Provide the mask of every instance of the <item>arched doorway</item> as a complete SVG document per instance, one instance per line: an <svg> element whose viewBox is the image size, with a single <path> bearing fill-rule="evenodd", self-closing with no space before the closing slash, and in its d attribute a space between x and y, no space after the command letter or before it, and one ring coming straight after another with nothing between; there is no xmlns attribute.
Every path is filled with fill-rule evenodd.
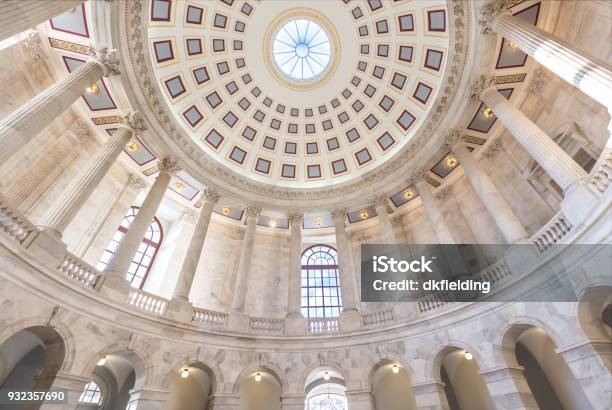
<svg viewBox="0 0 612 410"><path fill-rule="evenodd" d="M272 370L266 368L263 368L252 371L240 381L239 390L239 410L281 410L281 395L282 389L280 379Z"/></svg>
<svg viewBox="0 0 612 410"><path fill-rule="evenodd" d="M346 394L347 387L344 378L341 373L332 367L326 366L321 366L310 373L306 380L305 387L305 410L326 410L330 409L337 410L347 410L348 406Z"/></svg>
<svg viewBox="0 0 612 410"><path fill-rule="evenodd" d="M214 374L209 367L199 362L191 362L182 367L176 372L171 377L169 385L170 394L165 404L164 408L168 410L180 409L183 410L204 410L208 409L211 396L215 390L216 382Z"/></svg>
<svg viewBox="0 0 612 410"><path fill-rule="evenodd" d="M380 362L373 367L371 374L371 390L374 397L375 409L392 410L416 410L417 408L415 397L412 391L410 377L405 368L397 362L393 360L388 359Z"/></svg>
<svg viewBox="0 0 612 410"><path fill-rule="evenodd" d="M450 410L487 410L495 407L491 398L485 381L480 373L480 369L474 354L459 347L447 347L440 353L436 362L439 363L439 377L443 384L446 397Z"/></svg>

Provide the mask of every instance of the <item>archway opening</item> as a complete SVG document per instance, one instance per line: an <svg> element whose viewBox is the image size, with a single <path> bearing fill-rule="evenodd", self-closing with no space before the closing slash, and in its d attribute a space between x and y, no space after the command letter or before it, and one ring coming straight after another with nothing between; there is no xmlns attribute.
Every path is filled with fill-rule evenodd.
<svg viewBox="0 0 612 410"><path fill-rule="evenodd" d="M98 401L97 405L102 408L117 409L129 408L134 405L135 400L130 396L133 392L142 382L138 362L134 363L130 355L124 355L120 353L112 353L97 358L96 366L92 369L91 379L90 383L84 386L79 402L83 404L89 403L85 399L98 397ZM100 391L99 396L94 393L88 393L91 387L92 382L96 384Z"/></svg>
<svg viewBox="0 0 612 410"><path fill-rule="evenodd" d="M344 379L340 372L331 367L321 366L311 372L306 381L305 390L305 410L347 410L348 406L346 394L346 384Z"/></svg>
<svg viewBox="0 0 612 410"><path fill-rule="evenodd" d="M281 410L281 384L277 375L267 369L261 369L251 373L240 382L239 391L240 398L239 403L239 410Z"/></svg>
<svg viewBox="0 0 612 410"><path fill-rule="evenodd" d="M570 408L593 409L573 375L562 356L555 351L556 347L554 343L544 330L534 327L528 327L517 336L514 350L517 363L524 368L524 376L539 407L544 410L549 409Z"/></svg>
<svg viewBox="0 0 612 410"><path fill-rule="evenodd" d="M441 354L440 378L444 385L444 389L446 397L450 410L487 410L495 407L491 398L485 381L480 373L480 369L475 357L472 353L460 348L452 347L446 349Z"/></svg>
<svg viewBox="0 0 612 410"><path fill-rule="evenodd" d="M416 410L416 401L412 391L410 377L405 368L398 363L392 360L384 360L375 366L371 377L372 383L372 390L376 409L395 410Z"/></svg>
<svg viewBox="0 0 612 410"><path fill-rule="evenodd" d="M207 409L209 404L210 398L216 384L213 371L202 363L196 362L191 362L179 369L171 377L169 386L170 394L167 400L164 408L170 410L174 409L189 410L200 410Z"/></svg>
<svg viewBox="0 0 612 410"><path fill-rule="evenodd" d="M64 362L65 354L65 344L59 333L51 327L45 326L34 326L19 331L4 341L0 347L0 388L11 390L48 390L52 385L59 370Z"/></svg>

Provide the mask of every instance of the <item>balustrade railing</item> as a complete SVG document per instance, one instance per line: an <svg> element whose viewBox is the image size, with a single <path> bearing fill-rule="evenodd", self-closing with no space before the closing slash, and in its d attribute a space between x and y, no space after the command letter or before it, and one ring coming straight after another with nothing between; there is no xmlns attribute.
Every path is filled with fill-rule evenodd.
<svg viewBox="0 0 612 410"><path fill-rule="evenodd" d="M362 324L364 327L381 325L386 323L393 322L395 318L393 306L389 308L373 312L369 312L362 315Z"/></svg>
<svg viewBox="0 0 612 410"><path fill-rule="evenodd" d="M589 178L589 184L594 190L600 194L604 194L612 181L612 149L606 148L591 171Z"/></svg>
<svg viewBox="0 0 612 410"><path fill-rule="evenodd" d="M308 333L313 334L330 333L339 332L339 322L338 318L323 318L319 319L308 319Z"/></svg>
<svg viewBox="0 0 612 410"><path fill-rule="evenodd" d="M12 207L4 197L0 196L0 230L6 234L15 241L25 246L29 243L38 232L38 230L34 225L30 223L26 217Z"/></svg>
<svg viewBox="0 0 612 410"><path fill-rule="evenodd" d="M424 298L418 301L419 313L425 313L436 309L452 302L451 298L449 294L445 292L446 293L435 293Z"/></svg>
<svg viewBox="0 0 612 410"><path fill-rule="evenodd" d="M68 277L88 287L94 288L103 274L93 267L70 253L67 253L58 268L58 271Z"/></svg>
<svg viewBox="0 0 612 410"><path fill-rule="evenodd" d="M249 326L251 330L255 331L272 332L283 332L284 328L284 319L256 318L250 318L250 322Z"/></svg>
<svg viewBox="0 0 612 410"><path fill-rule="evenodd" d="M167 306L167 300L161 297L144 291L139 289L131 289L128 295L127 301L128 305L132 306L137 309L159 316L164 316Z"/></svg>
<svg viewBox="0 0 612 410"><path fill-rule="evenodd" d="M482 281L487 281L492 285L506 277L510 275L511 273L506 265L504 259L487 268L478 274L476 278Z"/></svg>
<svg viewBox="0 0 612 410"><path fill-rule="evenodd" d="M532 237L531 242L536 245L540 253L544 252L553 245L560 242L563 238L563 237L569 233L573 226L560 211L542 228Z"/></svg>
<svg viewBox="0 0 612 410"><path fill-rule="evenodd" d="M192 323L205 327L214 328L226 328L228 320L228 315L227 313L204 309L198 308L193 308Z"/></svg>

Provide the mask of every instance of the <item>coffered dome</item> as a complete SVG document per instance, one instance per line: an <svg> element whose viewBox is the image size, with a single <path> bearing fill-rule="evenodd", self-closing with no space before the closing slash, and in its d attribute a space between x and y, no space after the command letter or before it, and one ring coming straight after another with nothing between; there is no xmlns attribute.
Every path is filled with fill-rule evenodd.
<svg viewBox="0 0 612 410"><path fill-rule="evenodd" d="M204 152L205 158L250 181L279 188L320 188L352 181L398 156L422 129L431 110L435 109L446 72L451 34L446 0L410 2L398 1L393 3L374 0L354 2L328 1L313 3L309 1L238 3L228 0L220 2L177 2L153 1L146 25L148 48L156 84L179 129Z"/></svg>

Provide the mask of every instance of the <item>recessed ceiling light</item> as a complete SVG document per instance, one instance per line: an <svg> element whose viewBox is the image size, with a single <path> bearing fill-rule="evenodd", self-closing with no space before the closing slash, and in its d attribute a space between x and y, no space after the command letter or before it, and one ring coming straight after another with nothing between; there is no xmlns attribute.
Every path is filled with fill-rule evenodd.
<svg viewBox="0 0 612 410"><path fill-rule="evenodd" d="M369 215L367 211L368 210L361 210L359 214L362 219L367 219Z"/></svg>
<svg viewBox="0 0 612 410"><path fill-rule="evenodd" d="M98 366L102 366L106 363L107 359L106 361L106 356L102 356L102 358L95 364Z"/></svg>
<svg viewBox="0 0 612 410"><path fill-rule="evenodd" d="M399 366L397 364L393 364L392 368L392 372L395 374L398 374L399 372Z"/></svg>
<svg viewBox="0 0 612 410"><path fill-rule="evenodd" d="M223 207L221 211L224 216L228 216L231 212L231 209L228 207Z"/></svg>
<svg viewBox="0 0 612 410"><path fill-rule="evenodd" d="M492 116L493 114L493 112L491 108L487 107L483 110L483 115L488 118Z"/></svg>
<svg viewBox="0 0 612 410"><path fill-rule="evenodd" d="M139 144L133 141L129 141L128 143L127 141L126 148L130 151L135 151L139 149Z"/></svg>
<svg viewBox="0 0 612 410"><path fill-rule="evenodd" d="M458 162L457 158L453 156L449 156L446 160L446 162L447 166L452 167L456 166Z"/></svg>
<svg viewBox="0 0 612 410"><path fill-rule="evenodd" d="M409 189L404 192L404 197L407 199L411 199L414 195L414 193Z"/></svg>
<svg viewBox="0 0 612 410"><path fill-rule="evenodd" d="M184 183L178 182L174 184L174 189L177 191L182 191L185 187Z"/></svg>
<svg viewBox="0 0 612 410"><path fill-rule="evenodd" d="M94 83L85 89L87 93L97 95L99 92L99 87L97 83Z"/></svg>
<svg viewBox="0 0 612 410"><path fill-rule="evenodd" d="M260 382L262 379L262 374L260 373L256 373L255 377L254 378L256 382Z"/></svg>
<svg viewBox="0 0 612 410"><path fill-rule="evenodd" d="M182 370L180 376L181 374L181 378L187 378L189 375L189 370L186 368Z"/></svg>

